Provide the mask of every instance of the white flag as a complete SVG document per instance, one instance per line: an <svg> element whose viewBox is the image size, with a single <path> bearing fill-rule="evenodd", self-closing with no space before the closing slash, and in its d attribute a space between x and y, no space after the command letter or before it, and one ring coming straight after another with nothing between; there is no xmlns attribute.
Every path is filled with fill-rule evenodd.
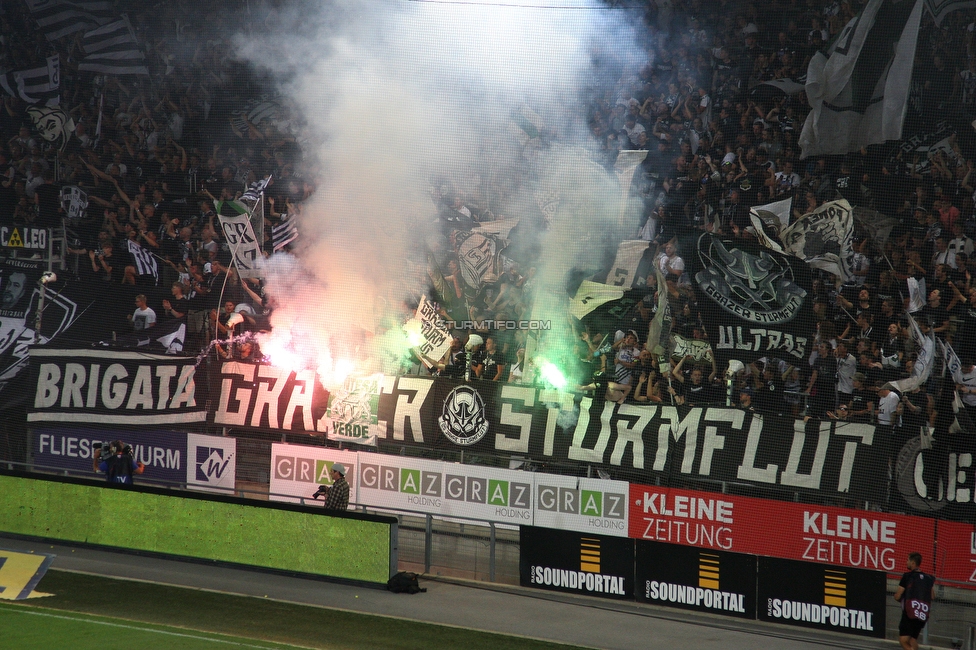
<svg viewBox="0 0 976 650"><path fill-rule="evenodd" d="M908 318L913 339L918 347L918 350L912 374L909 378L890 382L885 385L902 393L910 392L925 384L931 373L934 364L935 350L935 338L931 328L927 335L922 333L915 319L909 313Z"/></svg>
<svg viewBox="0 0 976 650"><path fill-rule="evenodd" d="M433 305L424 294L421 298L415 317L407 322L403 327L407 334L411 346L418 348L425 366L431 367L433 362L439 361L451 347L451 332L441 321L440 316Z"/></svg>
<svg viewBox="0 0 976 650"><path fill-rule="evenodd" d="M613 266L607 276L607 284L623 287L627 289L632 288L640 262L649 245L647 240L627 240L620 243Z"/></svg>
<svg viewBox="0 0 976 650"><path fill-rule="evenodd" d="M784 252L806 260L811 267L821 269L847 280L853 277L853 264L854 260L853 239L854 220L852 208L846 200L825 203L814 211L805 215L780 233Z"/></svg>
<svg viewBox="0 0 976 650"><path fill-rule="evenodd" d="M819 52L810 61L807 73L806 92L811 109L799 138L803 158L813 155L843 154L871 144L900 139L906 112L924 0L870 0L861 13L849 22L824 54Z"/></svg>
<svg viewBox="0 0 976 650"><path fill-rule="evenodd" d="M926 288L926 281L924 277L919 279L910 277L906 280L909 291L909 302L908 313L914 313L920 311L926 304L927 293Z"/></svg>
<svg viewBox="0 0 976 650"><path fill-rule="evenodd" d="M222 214L218 215L224 236L229 245L233 256L232 265L236 267L241 278L251 278L262 277L261 266L262 257L259 243L256 238L249 219L249 215L245 213L230 216Z"/></svg>

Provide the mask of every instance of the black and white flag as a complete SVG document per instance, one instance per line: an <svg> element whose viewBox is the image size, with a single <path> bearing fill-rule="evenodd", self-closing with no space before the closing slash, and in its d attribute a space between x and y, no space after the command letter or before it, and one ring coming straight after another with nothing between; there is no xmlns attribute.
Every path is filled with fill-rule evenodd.
<svg viewBox="0 0 976 650"><path fill-rule="evenodd" d="M79 31L86 31L115 20L118 16L111 0L25 0L30 12L47 39L52 41Z"/></svg>
<svg viewBox="0 0 976 650"><path fill-rule="evenodd" d="M707 233L689 234L682 241L681 250L695 287L702 319L716 358L723 365L733 358L747 364L766 355L795 362L808 358L814 335L812 280L809 266L802 260L770 250L752 242L723 239Z"/></svg>
<svg viewBox="0 0 976 650"><path fill-rule="evenodd" d="M924 0L926 9L931 13L937 26L940 26L942 21L946 15L952 12L960 10L971 10L976 8L976 0Z"/></svg>
<svg viewBox="0 0 976 650"><path fill-rule="evenodd" d="M811 267L821 269L838 276L846 281L853 277L854 256L853 243L854 222L852 209L849 203L844 199L825 203L812 212L804 215L790 226L781 231L782 251L805 260Z"/></svg>
<svg viewBox="0 0 976 650"><path fill-rule="evenodd" d="M278 252L298 238L299 234L297 224L295 219L290 217L286 214L282 214L280 223L272 227L272 244L274 252Z"/></svg>
<svg viewBox="0 0 976 650"><path fill-rule="evenodd" d="M261 252L261 243L257 240L248 215L244 214L230 215L218 214L224 237L230 247L232 255L232 266L236 268L240 278L253 278L262 277L261 265L263 258Z"/></svg>
<svg viewBox="0 0 976 650"><path fill-rule="evenodd" d="M135 263L138 275L152 275L158 285L159 276L158 267L156 260L150 252L145 249L136 242L129 240L127 242L129 252L132 256Z"/></svg>
<svg viewBox="0 0 976 650"><path fill-rule="evenodd" d="M62 206L68 219L75 219L84 217L88 206L88 194L78 186L66 186L62 188L60 196Z"/></svg>
<svg viewBox="0 0 976 650"><path fill-rule="evenodd" d="M5 94L18 97L29 104L44 104L48 106L55 106L59 104L60 96L60 60L58 54L47 58L46 65L30 69L0 73L0 86Z"/></svg>
<svg viewBox="0 0 976 650"><path fill-rule="evenodd" d="M255 202L258 201L269 184L271 180L272 176L270 175L261 180L251 183L249 188L241 195L240 199L242 200Z"/></svg>
<svg viewBox="0 0 976 650"><path fill-rule="evenodd" d="M849 22L824 54L819 52L810 61L807 73L806 92L811 108L799 138L803 158L813 155L844 154L868 145L901 139L911 85L912 73L924 0L870 0L860 14Z"/></svg>
<svg viewBox="0 0 976 650"><path fill-rule="evenodd" d="M121 19L84 33L83 48L87 56L78 65L80 71L114 75L149 75L146 60L127 18L124 15Z"/></svg>

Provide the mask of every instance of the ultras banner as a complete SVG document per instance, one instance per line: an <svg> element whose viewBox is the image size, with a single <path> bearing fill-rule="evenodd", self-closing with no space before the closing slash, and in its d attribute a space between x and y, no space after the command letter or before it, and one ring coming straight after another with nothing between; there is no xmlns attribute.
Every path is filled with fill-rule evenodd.
<svg viewBox="0 0 976 650"><path fill-rule="evenodd" d="M380 448L407 445L471 450L475 453L514 454L540 461L575 462L624 470L653 482L664 478L730 481L825 495L854 494L874 488L879 443L872 425L797 420L759 415L739 409L720 407L702 408L624 405L519 385L401 377L384 385L379 402L378 426Z"/></svg>
<svg viewBox="0 0 976 650"><path fill-rule="evenodd" d="M131 352L90 349L59 350L34 347L30 351L30 381L34 389L33 399L29 404L27 422L88 423L153 426L206 422L206 382L197 383L195 359L191 358Z"/></svg>
<svg viewBox="0 0 976 650"><path fill-rule="evenodd" d="M738 359L745 364L768 355L797 363L807 358L814 332L812 279L809 266L803 260L775 252L750 241L723 239L707 233L683 236L680 252L697 293L701 316L721 370L730 359Z"/></svg>

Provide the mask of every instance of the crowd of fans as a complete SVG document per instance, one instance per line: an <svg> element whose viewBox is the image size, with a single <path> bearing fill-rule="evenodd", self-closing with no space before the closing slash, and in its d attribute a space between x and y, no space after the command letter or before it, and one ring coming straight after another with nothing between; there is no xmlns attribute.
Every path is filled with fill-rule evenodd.
<svg viewBox="0 0 976 650"><path fill-rule="evenodd" d="M563 359L575 386L603 391L615 402L723 403L730 390L713 357L668 359L644 348L661 291L666 291L673 318L672 331L692 340L708 340L673 234L683 227L751 239L749 207L791 197L793 220L837 197L900 220L885 242L858 232L855 281L847 283L818 270L814 289L817 336L814 353L802 364L765 359L737 374L732 399L745 407L770 412L888 423L933 417L932 398L923 390L891 402L877 387L911 372L915 351L905 315L909 279L927 279L928 296L918 322L948 342L976 321L973 246L976 153L965 136L949 129L938 147L925 152L895 146L872 147L845 155L802 159L797 141L807 112L802 84L809 61L862 7L856 2L779 0L769 3L691 1L679 7L664 0L646 5L647 64L639 68L608 65L616 82L592 89L586 109L593 157L611 169L620 150L648 150L632 184L635 198L644 206L633 235L650 241L667 286L657 287L656 272L638 280L644 298L608 332L576 323L578 335ZM300 118L281 97L257 124L248 119L248 108L265 99L271 85L246 64L234 59L231 35L251 28L255 17L226 11L223 2L132 3L128 14L147 55L150 75L117 77L78 72L80 33L48 44L23 4L13 3L0 18L3 69L26 69L56 50L61 56L61 106L74 118L75 130L60 153L38 137L19 98L4 96L0 124L0 215L16 225L52 225L64 216L54 198L62 185L80 186L89 194L86 214L67 223L73 272L85 282L143 288L131 326L145 328L172 318L188 322L188 351L243 331L267 328L272 302L257 279L240 279L216 218L254 181L272 175L265 202L264 251L271 253L271 230L286 215L299 215L318 174L302 156ZM929 129L940 119L968 123L976 114L976 50L973 12L958 11L937 27L926 17L916 56L917 91L905 132ZM535 267L507 258L476 292L465 288L456 256L428 271L429 292L445 320L501 323L524 320L531 312ZM495 327L457 336L444 359L427 360L433 373L500 381L537 382L524 372L526 332ZM476 194L445 178L432 184L433 208L443 229L466 232L492 218ZM145 273L128 250L132 240L158 260L158 276ZM217 346L217 354L257 358L261 353L251 344ZM967 365L962 399L976 407L976 370Z"/></svg>

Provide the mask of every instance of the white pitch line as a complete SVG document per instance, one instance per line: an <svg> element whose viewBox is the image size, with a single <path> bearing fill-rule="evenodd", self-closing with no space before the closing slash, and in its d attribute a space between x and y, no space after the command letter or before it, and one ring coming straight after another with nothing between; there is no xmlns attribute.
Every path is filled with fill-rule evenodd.
<svg viewBox="0 0 976 650"><path fill-rule="evenodd" d="M175 632L145 627L93 620L81 617L74 617L58 615L42 612L33 611L20 606L11 607L0 607L0 611L21 613L76 622L82 622L127 629L156 633L173 636L214 642L249 648L256 648L262 650L274 650L274 646L267 646L255 645L215 638ZM293 647L301 647L288 644L275 642L278 646Z"/></svg>

